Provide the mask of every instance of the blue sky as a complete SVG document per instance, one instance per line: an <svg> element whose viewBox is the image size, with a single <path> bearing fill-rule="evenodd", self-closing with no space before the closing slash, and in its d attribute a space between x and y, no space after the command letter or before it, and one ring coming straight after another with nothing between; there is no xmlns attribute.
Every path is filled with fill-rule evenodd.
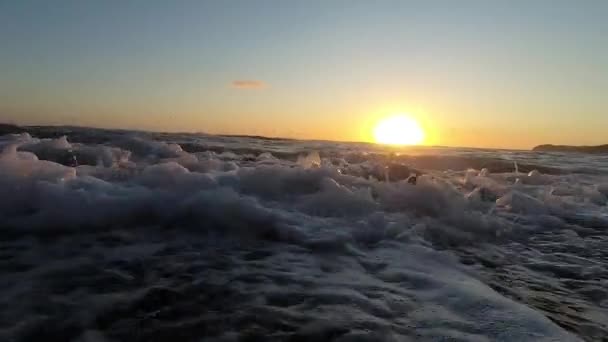
<svg viewBox="0 0 608 342"><path fill-rule="evenodd" d="M420 120L433 137L428 143L475 146L526 147L541 143L591 144L608 143L605 132L608 127L608 1L391 1L10 1L0 1L0 120L26 124L70 124L175 131L257 134L340 140L368 140L371 125L380 117L398 112L406 112ZM249 86L234 86L236 81L247 81Z"/></svg>

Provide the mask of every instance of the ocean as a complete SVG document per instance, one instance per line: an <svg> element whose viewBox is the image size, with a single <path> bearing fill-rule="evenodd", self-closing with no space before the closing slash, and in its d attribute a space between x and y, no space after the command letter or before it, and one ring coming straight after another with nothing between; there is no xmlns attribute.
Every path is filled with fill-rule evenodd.
<svg viewBox="0 0 608 342"><path fill-rule="evenodd" d="M372 144L290 140L257 137L156 133L62 127L34 127L26 133L0 136L0 341L596 341L608 341L608 155L436 147L385 147Z"/></svg>

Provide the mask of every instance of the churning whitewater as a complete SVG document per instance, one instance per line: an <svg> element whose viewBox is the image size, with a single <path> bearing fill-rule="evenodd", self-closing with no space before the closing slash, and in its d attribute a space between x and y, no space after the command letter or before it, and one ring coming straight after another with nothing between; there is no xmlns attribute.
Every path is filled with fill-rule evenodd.
<svg viewBox="0 0 608 342"><path fill-rule="evenodd" d="M369 144L319 142L193 134L165 134L73 128L34 128L25 133L0 136L0 341L549 341L598 341L608 337L608 157L576 154L419 147L397 150Z"/></svg>

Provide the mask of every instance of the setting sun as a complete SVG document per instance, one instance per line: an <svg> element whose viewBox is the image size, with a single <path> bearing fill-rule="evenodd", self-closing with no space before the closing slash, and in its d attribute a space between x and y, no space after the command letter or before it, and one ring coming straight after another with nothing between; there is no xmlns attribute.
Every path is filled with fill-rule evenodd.
<svg viewBox="0 0 608 342"><path fill-rule="evenodd" d="M376 143L395 145L414 145L422 143L424 139L424 132L420 125L413 118L403 115L398 115L386 118L378 122L374 129L373 135Z"/></svg>

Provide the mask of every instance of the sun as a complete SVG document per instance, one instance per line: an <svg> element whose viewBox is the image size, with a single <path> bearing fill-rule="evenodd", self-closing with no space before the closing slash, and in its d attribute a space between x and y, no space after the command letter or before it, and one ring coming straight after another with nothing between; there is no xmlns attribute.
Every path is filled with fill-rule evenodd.
<svg viewBox="0 0 608 342"><path fill-rule="evenodd" d="M375 127L373 133L376 143L394 145L416 145L422 143L424 139L424 132L420 125L411 117L404 115L396 115L380 120Z"/></svg>

